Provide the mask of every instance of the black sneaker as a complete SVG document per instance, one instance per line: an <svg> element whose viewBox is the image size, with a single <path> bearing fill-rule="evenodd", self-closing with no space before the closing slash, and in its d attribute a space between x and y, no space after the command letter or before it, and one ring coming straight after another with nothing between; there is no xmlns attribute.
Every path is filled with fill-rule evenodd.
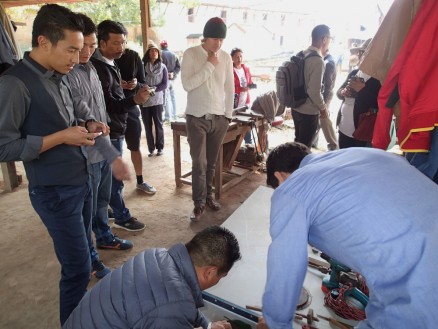
<svg viewBox="0 0 438 329"><path fill-rule="evenodd" d="M92 263L92 272L91 274L95 276L97 279L101 279L102 278L111 272L111 270L107 267L105 266L101 260L97 260Z"/></svg>
<svg viewBox="0 0 438 329"><path fill-rule="evenodd" d="M133 247L133 243L131 241L118 238L115 234L110 242L106 242L99 244L97 244L97 248L102 249L125 250L127 250L132 248Z"/></svg>
<svg viewBox="0 0 438 329"><path fill-rule="evenodd" d="M145 224L142 223L138 221L135 217L131 217L128 221L123 223L119 223L115 222L114 225L114 227L116 227L124 229L128 231L140 231L145 229Z"/></svg>

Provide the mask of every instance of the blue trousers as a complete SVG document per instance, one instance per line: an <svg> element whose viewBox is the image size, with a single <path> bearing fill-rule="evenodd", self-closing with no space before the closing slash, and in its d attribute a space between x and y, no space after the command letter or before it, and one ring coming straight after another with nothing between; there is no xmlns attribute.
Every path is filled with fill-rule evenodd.
<svg viewBox="0 0 438 329"><path fill-rule="evenodd" d="M99 244L111 241L114 238L110 227L108 223L108 206L110 201L112 180L111 166L106 160L88 166L91 179L92 199L92 229L95 235L96 243Z"/></svg>
<svg viewBox="0 0 438 329"><path fill-rule="evenodd" d="M174 83L172 80L168 80L169 84L168 85L168 89L165 90L165 120L169 121L176 120L177 113L176 112L177 108L176 107L175 90Z"/></svg>
<svg viewBox="0 0 438 329"><path fill-rule="evenodd" d="M113 212L115 219L115 223L124 223L130 220L132 217L129 210L126 206L123 198L122 193L124 186L123 182L116 179L112 175L112 181L110 202L109 204ZM122 156L124 137L116 139L111 139L112 145L120 152L120 156Z"/></svg>
<svg viewBox="0 0 438 329"><path fill-rule="evenodd" d="M52 238L56 255L61 266L60 295L60 317L61 325L66 321L70 314L80 301L85 293L90 279L91 267L89 246L87 236L87 231L91 237L91 216L87 219L83 217L84 206L92 208L90 200L91 196L90 189L88 184L78 186L29 186L29 195L33 207L42 220Z"/></svg>

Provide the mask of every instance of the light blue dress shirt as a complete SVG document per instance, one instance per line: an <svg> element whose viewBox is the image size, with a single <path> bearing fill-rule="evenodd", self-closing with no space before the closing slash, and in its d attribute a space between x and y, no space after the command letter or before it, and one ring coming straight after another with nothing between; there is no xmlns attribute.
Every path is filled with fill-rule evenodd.
<svg viewBox="0 0 438 329"><path fill-rule="evenodd" d="M438 328L438 186L400 156L375 149L361 148L351 148L317 155L312 154L305 157L300 166L273 194L270 219L270 231L272 242L269 248L267 281L263 301L263 314L270 329L291 328L296 306L307 269L307 247L308 243L365 276L370 292L370 298L366 311L367 319L359 324L357 328L393 329L410 328Z"/></svg>

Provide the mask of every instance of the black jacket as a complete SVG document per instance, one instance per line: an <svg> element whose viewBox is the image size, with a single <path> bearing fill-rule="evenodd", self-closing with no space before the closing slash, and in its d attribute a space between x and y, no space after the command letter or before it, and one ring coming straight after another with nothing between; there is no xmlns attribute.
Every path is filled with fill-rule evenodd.
<svg viewBox="0 0 438 329"><path fill-rule="evenodd" d="M381 86L380 81L372 77L365 82L365 87L358 92L355 100L353 113L354 119L354 124L357 129L359 121L360 114L368 112L370 108L378 109L378 94L380 90ZM347 86L349 80L352 76L356 75L359 70L356 69L351 71L348 75L346 80L340 87L337 92L338 98L343 99L340 95L340 91ZM340 121L341 112L339 109L337 120L337 126Z"/></svg>
<svg viewBox="0 0 438 329"><path fill-rule="evenodd" d="M127 98L135 95L136 91L146 85L145 76L144 65L139 55L136 51L130 49L126 49L124 54L120 58L115 60L116 63L120 70L121 76L122 79L128 82L136 78L137 80L137 87L133 90L124 90L124 93Z"/></svg>
<svg viewBox="0 0 438 329"><path fill-rule="evenodd" d="M123 90L121 86L121 79L120 72L117 66L112 66L106 63L98 50L97 49L91 60L97 72L102 85L106 105L106 109L108 113L110 120L109 124L110 128L110 138L113 139L123 137L125 133L128 113L136 104L132 96L125 98Z"/></svg>

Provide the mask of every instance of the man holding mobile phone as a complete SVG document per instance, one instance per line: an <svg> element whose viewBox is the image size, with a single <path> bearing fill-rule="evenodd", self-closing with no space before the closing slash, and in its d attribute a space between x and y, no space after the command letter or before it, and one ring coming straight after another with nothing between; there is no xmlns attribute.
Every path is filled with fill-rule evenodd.
<svg viewBox="0 0 438 329"><path fill-rule="evenodd" d="M148 99L149 93L146 86L137 90L135 94L128 97L125 96L121 85L120 72L115 60L121 57L125 51L127 31L125 27L120 23L109 20L105 20L98 25L98 48L95 52L91 60L98 74L102 87L107 112L110 118L110 134L111 142L122 155L123 146L129 113L134 106L142 104ZM130 231L139 231L144 230L145 225L136 218L132 216L124 201L122 193L124 186L123 182L113 177L112 181L110 206L113 211L115 219L114 226ZM151 194L156 192L155 188L149 185Z"/></svg>

